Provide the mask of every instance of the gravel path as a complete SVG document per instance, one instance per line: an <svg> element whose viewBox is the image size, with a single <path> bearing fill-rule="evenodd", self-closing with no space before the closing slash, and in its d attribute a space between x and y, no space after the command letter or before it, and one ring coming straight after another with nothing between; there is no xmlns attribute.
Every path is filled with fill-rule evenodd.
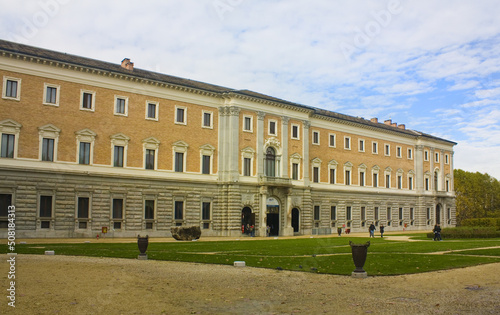
<svg viewBox="0 0 500 315"><path fill-rule="evenodd" d="M125 259L57 256L18 255L16 259L16 305L15 312L7 305L8 301L5 296L0 306L0 313L5 314L271 314L493 314L500 314L500 263L467 268L403 276L369 277L365 279L354 279L350 277L274 270L244 267L156 261L145 261ZM8 286L7 277L9 266L4 256L0 263L3 288Z"/></svg>

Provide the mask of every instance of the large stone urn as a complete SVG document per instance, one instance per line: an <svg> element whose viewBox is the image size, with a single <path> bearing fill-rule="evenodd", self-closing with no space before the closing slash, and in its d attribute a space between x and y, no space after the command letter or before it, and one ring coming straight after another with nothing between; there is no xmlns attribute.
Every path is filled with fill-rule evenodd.
<svg viewBox="0 0 500 315"><path fill-rule="evenodd" d="M149 241L148 240L148 235L145 236L147 237L142 237L139 235L138 234L137 241L137 242L140 253L138 257L138 259L140 259L147 260L147 256L146 251L147 250Z"/></svg>
<svg viewBox="0 0 500 315"><path fill-rule="evenodd" d="M350 247L351 245L352 252L352 256L356 269L352 272L352 276L355 277L359 278L363 278L367 277L367 273L366 272L363 268L364 265L367 257L367 252L369 245L370 247L370 242L366 242L365 244L355 244L350 241L349 242Z"/></svg>

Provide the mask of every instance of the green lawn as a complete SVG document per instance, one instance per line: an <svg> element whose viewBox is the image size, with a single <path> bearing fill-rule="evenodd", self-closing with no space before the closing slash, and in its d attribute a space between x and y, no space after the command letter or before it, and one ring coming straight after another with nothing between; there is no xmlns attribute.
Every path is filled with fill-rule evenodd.
<svg viewBox="0 0 500 315"><path fill-rule="evenodd" d="M399 241L390 241L380 238L371 239L367 238L332 237L328 238L251 240L231 241L150 243L147 251L148 259L216 264L232 264L236 261L245 261L247 266L300 271L344 275L350 275L354 268L349 240L357 244L371 242L366 263L364 268L369 275L398 275L464 267L488 263L500 262L500 249L490 249L473 250L477 248L484 248L500 246L500 239L464 240L453 240L437 242L430 240L413 242ZM54 250L57 255L69 255L103 257L115 257L136 259L139 252L136 243L84 243L80 244L16 244L16 251L20 254L44 254L45 250ZM2 252L7 252L5 244Z"/></svg>

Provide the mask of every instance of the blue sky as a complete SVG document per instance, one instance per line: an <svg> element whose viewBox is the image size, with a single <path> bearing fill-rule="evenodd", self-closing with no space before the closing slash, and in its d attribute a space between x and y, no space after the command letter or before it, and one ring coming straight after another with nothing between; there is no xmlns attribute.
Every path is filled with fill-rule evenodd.
<svg viewBox="0 0 500 315"><path fill-rule="evenodd" d="M458 0L422 1L389 0L377 1L285 0L174 0L126 1L26 0L20 1L0 0L0 38L116 63L128 56L136 67L239 89L248 89L291 101L369 119L376 116L381 121L389 119L410 128L457 142L454 158L455 168L486 173L500 180L500 7L497 1L462 1Z"/></svg>

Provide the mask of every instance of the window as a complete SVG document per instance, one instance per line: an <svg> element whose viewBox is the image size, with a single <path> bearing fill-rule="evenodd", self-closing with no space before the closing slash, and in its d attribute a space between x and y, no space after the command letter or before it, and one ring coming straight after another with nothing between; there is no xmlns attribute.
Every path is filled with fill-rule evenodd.
<svg viewBox="0 0 500 315"><path fill-rule="evenodd" d="M20 100L20 95L21 79L6 77L4 76L3 90L2 97L5 98L15 100Z"/></svg>
<svg viewBox="0 0 500 315"><path fill-rule="evenodd" d="M332 221L336 220L337 215L336 206L331 206L331 219Z"/></svg>
<svg viewBox="0 0 500 315"><path fill-rule="evenodd" d="M268 131L269 135L277 135L277 131L276 128L277 122L273 120L269 120L269 122L268 126L269 130Z"/></svg>
<svg viewBox="0 0 500 315"><path fill-rule="evenodd" d="M183 172L184 170L184 166L183 168L184 162L184 153L180 152L175 152L175 172Z"/></svg>
<svg viewBox="0 0 500 315"><path fill-rule="evenodd" d="M122 146L114 146L114 167L123 167L124 165L124 147ZM154 155L153 158L154 160ZM154 166L154 163L153 164Z"/></svg>
<svg viewBox="0 0 500 315"><path fill-rule="evenodd" d="M391 178L390 174L386 174L386 188L390 188L391 186Z"/></svg>
<svg viewBox="0 0 500 315"><path fill-rule="evenodd" d="M346 209L346 219L347 221L351 221L352 219L352 208L351 206L347 206Z"/></svg>
<svg viewBox="0 0 500 315"><path fill-rule="evenodd" d="M445 154L445 164L449 164L449 155L447 154Z"/></svg>
<svg viewBox="0 0 500 315"><path fill-rule="evenodd" d="M408 150L408 159L412 160L413 158L413 151L410 147Z"/></svg>
<svg viewBox="0 0 500 315"><path fill-rule="evenodd" d="M127 97L115 96L115 115L127 116L128 114L128 99Z"/></svg>
<svg viewBox="0 0 500 315"><path fill-rule="evenodd" d="M391 207L387 207L387 221L391 221L391 217L392 215L391 211Z"/></svg>
<svg viewBox="0 0 500 315"><path fill-rule="evenodd" d="M145 169L155 170L155 150L151 149L146 149L145 158Z"/></svg>
<svg viewBox="0 0 500 315"><path fill-rule="evenodd" d="M330 168L330 181L329 179L330 184L335 184L336 182L336 169L334 168Z"/></svg>
<svg viewBox="0 0 500 315"><path fill-rule="evenodd" d="M350 150L351 148L351 138L349 137L345 137L344 140L344 147L346 150Z"/></svg>
<svg viewBox="0 0 500 315"><path fill-rule="evenodd" d="M424 152L424 161L429 161L429 153L426 149Z"/></svg>
<svg viewBox="0 0 500 315"><path fill-rule="evenodd" d="M175 119L175 123L178 124L186 125L187 124L186 113L187 109L186 107L182 107L176 106Z"/></svg>
<svg viewBox="0 0 500 315"><path fill-rule="evenodd" d="M88 197L78 197L77 209L78 227L78 228L82 229L86 229L88 226L88 220L90 216L90 198Z"/></svg>
<svg viewBox="0 0 500 315"><path fill-rule="evenodd" d="M145 200L144 203L144 219L147 220L154 220L155 216L155 200Z"/></svg>
<svg viewBox="0 0 500 315"><path fill-rule="evenodd" d="M396 149L396 156L397 158L401 158L402 156L402 147L397 146Z"/></svg>
<svg viewBox="0 0 500 315"><path fill-rule="evenodd" d="M450 188L450 180L448 179L447 178L445 182L446 188L445 186L446 192L449 192Z"/></svg>
<svg viewBox="0 0 500 315"><path fill-rule="evenodd" d="M379 207L374 207L374 220L379 220Z"/></svg>
<svg viewBox="0 0 500 315"><path fill-rule="evenodd" d="M364 221L366 220L366 207L362 206L361 209L361 220Z"/></svg>
<svg viewBox="0 0 500 315"><path fill-rule="evenodd" d="M42 161L54 161L54 139L44 138L43 137L42 144Z"/></svg>
<svg viewBox="0 0 500 315"><path fill-rule="evenodd" d="M400 207L399 210L399 220L403 220L403 208Z"/></svg>
<svg viewBox="0 0 500 315"><path fill-rule="evenodd" d="M345 173L345 185L350 185L351 183L351 172L350 170L346 170Z"/></svg>
<svg viewBox="0 0 500 315"><path fill-rule="evenodd" d="M149 120L153 120L158 121L158 109L159 107L157 102L146 101L146 119Z"/></svg>
<svg viewBox="0 0 500 315"><path fill-rule="evenodd" d="M203 115L202 120L202 127L205 128L213 128L213 122L212 118L213 118L212 112L207 111L203 111L202 114Z"/></svg>
<svg viewBox="0 0 500 315"><path fill-rule="evenodd" d="M275 170L276 159L276 155L275 151L272 147L268 147L266 151L265 158L265 172L266 176L273 177L277 176L276 175Z"/></svg>
<svg viewBox="0 0 500 315"><path fill-rule="evenodd" d="M1 157L6 158L14 158L15 139L15 135L13 134L4 134L6 133L2 134L1 153Z"/></svg>
<svg viewBox="0 0 500 315"><path fill-rule="evenodd" d="M294 139L298 140L299 138L299 126L297 125L292 124L292 134L291 138Z"/></svg>
<svg viewBox="0 0 500 315"><path fill-rule="evenodd" d="M299 164L297 163L292 163L292 179L294 180L298 180L299 178Z"/></svg>
<svg viewBox="0 0 500 315"><path fill-rule="evenodd" d="M335 134L329 134L329 147L334 147L336 146L335 139L336 141L336 137Z"/></svg>
<svg viewBox="0 0 500 315"><path fill-rule="evenodd" d="M435 162L438 163L439 163L439 157L440 157L439 153L436 152L435 155Z"/></svg>
<svg viewBox="0 0 500 315"><path fill-rule="evenodd" d="M365 140L361 140L360 138L359 143L359 148L358 148L360 152L365 152Z"/></svg>
<svg viewBox="0 0 500 315"><path fill-rule="evenodd" d="M409 190L413 190L413 177L409 177L408 180L408 188Z"/></svg>
<svg viewBox="0 0 500 315"><path fill-rule="evenodd" d="M320 219L320 206L316 205L314 207L314 219L315 221L319 221Z"/></svg>
<svg viewBox="0 0 500 315"><path fill-rule="evenodd" d="M319 181L319 167L313 167L313 181L314 183L318 183Z"/></svg>
<svg viewBox="0 0 500 315"><path fill-rule="evenodd" d="M402 189L402 175L398 175L397 177L398 185L398 189Z"/></svg>
<svg viewBox="0 0 500 315"><path fill-rule="evenodd" d="M79 164L83 164L88 165L90 164L90 158L91 154L90 149L91 151L91 143L87 142L80 142L79 159Z"/></svg>
<svg viewBox="0 0 500 315"><path fill-rule="evenodd" d="M211 156L205 155L203 155L202 158L202 174L210 174L210 168L211 160Z"/></svg>
<svg viewBox="0 0 500 315"><path fill-rule="evenodd" d="M0 229L7 229L9 221L8 222L9 209L12 205L12 194L0 194Z"/></svg>
<svg viewBox="0 0 500 315"><path fill-rule="evenodd" d="M415 219L414 212L414 208L410 208L410 220L414 220Z"/></svg>
<svg viewBox="0 0 500 315"><path fill-rule="evenodd" d="M359 173L360 175L360 186L365 186L365 172L361 172Z"/></svg>
<svg viewBox="0 0 500 315"><path fill-rule="evenodd" d="M373 173L373 187L378 187L378 173Z"/></svg>
<svg viewBox="0 0 500 315"><path fill-rule="evenodd" d="M378 143L376 142L372 142L372 153L374 154L378 154Z"/></svg>
<svg viewBox="0 0 500 315"><path fill-rule="evenodd" d="M319 136L319 132L317 131L313 131L312 134L313 138L312 140L312 144L314 144L319 145L320 143Z"/></svg>
<svg viewBox="0 0 500 315"><path fill-rule="evenodd" d="M183 218L184 202L182 201L175 201L174 204L174 219L177 220L183 220L184 216Z"/></svg>
<svg viewBox="0 0 500 315"><path fill-rule="evenodd" d="M211 203L209 202L202 202L202 220L206 221L211 219Z"/></svg>
<svg viewBox="0 0 500 315"><path fill-rule="evenodd" d="M123 219L123 199L113 199L112 210L112 218L120 220Z"/></svg>
<svg viewBox="0 0 500 315"><path fill-rule="evenodd" d="M86 91L82 90L81 93L81 100L80 105L81 103L80 109L83 110L95 111L95 92L90 91Z"/></svg>
<svg viewBox="0 0 500 315"><path fill-rule="evenodd" d="M51 196L40 196L40 200L39 217L44 218L51 218L52 216L52 203L53 197Z"/></svg>
<svg viewBox="0 0 500 315"><path fill-rule="evenodd" d="M244 166L243 164L244 170L244 176L251 176L251 158L244 158Z"/></svg>
<svg viewBox="0 0 500 315"><path fill-rule="evenodd" d="M60 86L45 83L44 87L43 104L46 105L59 106L59 92Z"/></svg>
<svg viewBox="0 0 500 315"><path fill-rule="evenodd" d="M253 120L251 116L244 116L244 120L243 129L245 131L250 132L254 131L253 130L252 126L253 128L252 120Z"/></svg>
<svg viewBox="0 0 500 315"><path fill-rule="evenodd" d="M384 152L385 156L390 156L390 145L388 144L385 145L385 150Z"/></svg>

